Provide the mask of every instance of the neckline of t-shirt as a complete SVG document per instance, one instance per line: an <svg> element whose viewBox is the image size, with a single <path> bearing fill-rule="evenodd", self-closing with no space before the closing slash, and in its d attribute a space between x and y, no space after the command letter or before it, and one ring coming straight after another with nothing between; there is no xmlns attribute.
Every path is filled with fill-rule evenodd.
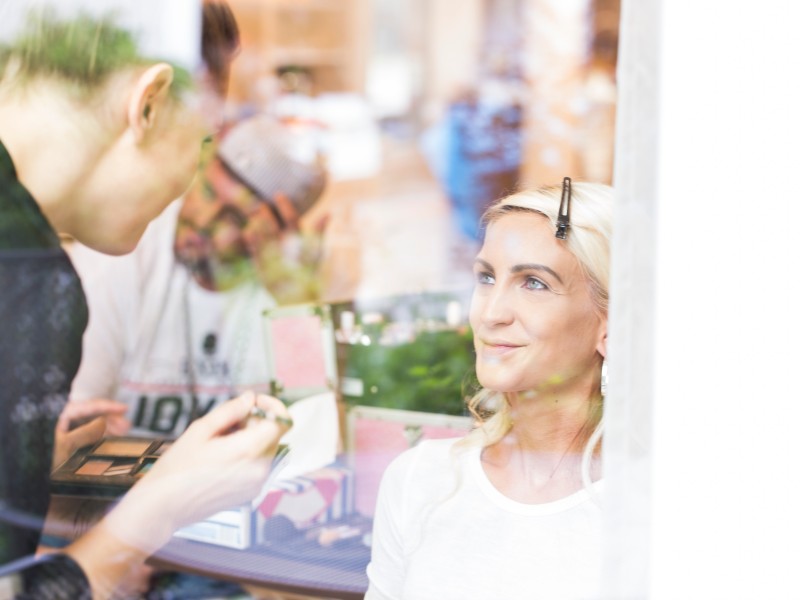
<svg viewBox="0 0 800 600"><path fill-rule="evenodd" d="M185 276L185 281L183 285L187 286L188 293L203 300L216 302L223 300L229 304L232 302L250 295L255 296L260 287L256 281L252 280L245 280L233 288L222 290L209 290L198 283L186 266L180 265Z"/></svg>
<svg viewBox="0 0 800 600"><path fill-rule="evenodd" d="M566 497L550 502L538 504L529 504L516 501L502 494L492 483L483 469L480 458L482 447L471 448L466 459L467 468L470 475L474 480L481 492L485 494L487 498L502 509L519 514L544 516L566 511L592 499L591 491L582 489ZM593 482L593 491L598 492L603 488L603 479Z"/></svg>

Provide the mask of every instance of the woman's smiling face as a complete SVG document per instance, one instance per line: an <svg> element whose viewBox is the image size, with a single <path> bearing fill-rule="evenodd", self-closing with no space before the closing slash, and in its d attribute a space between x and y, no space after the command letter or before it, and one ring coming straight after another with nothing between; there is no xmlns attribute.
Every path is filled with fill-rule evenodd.
<svg viewBox="0 0 800 600"><path fill-rule="evenodd" d="M512 211L492 222L487 229L483 246L474 263L475 286L470 311L470 323L474 332L477 377L483 387L502 392L580 390L591 392L599 377L599 363L605 354L606 316L600 314L592 299L589 284L577 260L555 236L552 226L544 216L532 211Z"/></svg>

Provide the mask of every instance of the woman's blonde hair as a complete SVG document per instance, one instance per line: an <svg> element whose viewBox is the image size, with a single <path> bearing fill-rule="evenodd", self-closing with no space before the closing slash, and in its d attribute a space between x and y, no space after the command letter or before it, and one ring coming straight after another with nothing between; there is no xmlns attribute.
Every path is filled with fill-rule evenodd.
<svg viewBox="0 0 800 600"><path fill-rule="evenodd" d="M564 243L568 251L575 256L584 275L589 283L591 296L599 315L607 316L609 299L610 243L612 216L613 192L609 186L595 183L573 182L570 211L570 226ZM496 443L508 433L512 425L508 402L504 393L479 388L467 401L467 407L476 420L476 428L464 441L465 445L477 445L486 446ZM550 186L531 191L522 191L500 199L487 209L482 218L483 227L487 227L507 214L530 211L540 214L549 220L555 235L562 190L561 186ZM581 448L585 446L600 422L602 415L602 402L598 389L597 402L593 402L586 429L580 437Z"/></svg>

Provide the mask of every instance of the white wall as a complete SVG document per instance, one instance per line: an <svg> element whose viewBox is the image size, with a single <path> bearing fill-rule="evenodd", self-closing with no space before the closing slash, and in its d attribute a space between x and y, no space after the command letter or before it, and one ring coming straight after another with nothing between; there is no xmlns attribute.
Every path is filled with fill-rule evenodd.
<svg viewBox="0 0 800 600"><path fill-rule="evenodd" d="M764 0L759 3L623 0L622 46L615 183L621 201L615 236L611 326L611 395L608 401L610 429L606 444L611 541L607 598L710 599L798 598L796 572L800 559L800 479L798 435L800 420L800 230L800 199L793 174L798 170L800 41L800 9L794 1Z"/></svg>

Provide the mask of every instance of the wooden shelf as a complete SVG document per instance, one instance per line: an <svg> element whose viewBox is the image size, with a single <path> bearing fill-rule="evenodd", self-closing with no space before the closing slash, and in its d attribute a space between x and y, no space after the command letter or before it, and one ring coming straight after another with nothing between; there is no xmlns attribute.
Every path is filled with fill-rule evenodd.
<svg viewBox="0 0 800 600"><path fill-rule="evenodd" d="M337 0L273 0L276 9L280 10L299 11L313 10L318 11L341 11L346 10L347 1Z"/></svg>
<svg viewBox="0 0 800 600"><path fill-rule="evenodd" d="M240 26L242 42L242 52L232 65L230 99L237 102L251 102L263 105L264 99L256 97L265 87L262 82L274 78L279 68L298 67L308 69L313 85L312 93L335 92L363 92L365 75L367 28L370 0L228 0Z"/></svg>
<svg viewBox="0 0 800 600"><path fill-rule="evenodd" d="M346 50L318 50L310 48L274 48L270 59L272 63L278 66L285 66L292 65L313 67L314 66L340 66L345 69L348 56Z"/></svg>

